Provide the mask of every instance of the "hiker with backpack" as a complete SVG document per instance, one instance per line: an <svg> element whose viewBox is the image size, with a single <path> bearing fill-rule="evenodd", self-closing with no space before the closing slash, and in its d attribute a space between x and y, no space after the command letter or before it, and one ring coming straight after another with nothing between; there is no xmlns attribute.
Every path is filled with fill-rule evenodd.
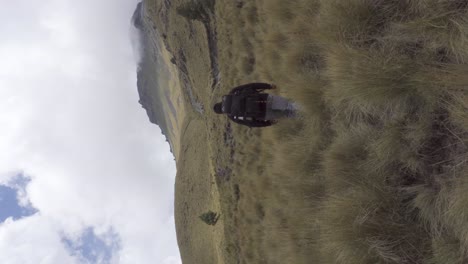
<svg viewBox="0 0 468 264"><path fill-rule="evenodd" d="M275 89L276 85L265 83L251 83L234 88L229 94L222 96L222 102L216 103L213 108L217 114L225 114L234 122L251 127L263 127L270 126L277 123L278 119L291 117L295 117L297 112L296 104L283 97L269 94L264 92L266 90Z"/></svg>

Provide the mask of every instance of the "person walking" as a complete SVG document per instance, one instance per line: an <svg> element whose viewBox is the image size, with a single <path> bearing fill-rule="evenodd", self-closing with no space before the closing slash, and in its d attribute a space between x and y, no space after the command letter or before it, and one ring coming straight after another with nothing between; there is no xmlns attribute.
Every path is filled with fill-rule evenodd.
<svg viewBox="0 0 468 264"><path fill-rule="evenodd" d="M215 104L213 108L214 112L218 114L226 114L233 122L251 127L263 127L270 126L277 123L278 119L284 118L295 117L297 114L297 108L296 104L280 96L273 95L263 92L266 90L275 89L277 85L265 83L249 83L232 89L229 94L223 96L221 102Z"/></svg>

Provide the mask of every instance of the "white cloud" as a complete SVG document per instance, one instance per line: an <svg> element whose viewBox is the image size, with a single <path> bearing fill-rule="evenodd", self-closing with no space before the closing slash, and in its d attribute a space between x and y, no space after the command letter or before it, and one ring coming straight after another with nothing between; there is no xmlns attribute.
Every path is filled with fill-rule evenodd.
<svg viewBox="0 0 468 264"><path fill-rule="evenodd" d="M0 124L2 130L0 140L0 183L5 182L21 171L32 179L26 190L27 198L41 213L29 218L2 224L0 228L0 263L36 263L42 259L46 263L72 263L59 239L61 232L77 238L85 228L92 226L98 231L112 228L120 235L122 248L118 263L161 263L179 260L173 221L167 221L172 215L175 166L167 144L158 127L149 123L145 113L138 104L134 59L129 37L130 18L137 2L133 0L112 0L90 1L55 0L35 1L20 0L2 3L1 15L4 21L0 27L0 35L9 40L0 42ZM15 232L24 234L14 243L8 243Z"/></svg>
<svg viewBox="0 0 468 264"><path fill-rule="evenodd" d="M61 238L56 232L52 224L39 215L34 215L30 217L15 221L9 219L0 225L0 247L2 254L0 254L0 263L11 264L35 264L39 263L44 264L67 263L73 264L78 262L73 256L72 258L61 244Z"/></svg>
<svg viewBox="0 0 468 264"><path fill-rule="evenodd" d="M164 260L163 264L182 264L181 260L179 258L175 257L168 257L168 258Z"/></svg>

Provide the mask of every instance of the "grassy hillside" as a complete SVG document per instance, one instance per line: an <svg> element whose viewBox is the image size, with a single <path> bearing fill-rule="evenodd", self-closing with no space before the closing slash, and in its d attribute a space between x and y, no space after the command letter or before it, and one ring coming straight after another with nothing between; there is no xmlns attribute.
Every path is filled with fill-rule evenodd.
<svg viewBox="0 0 468 264"><path fill-rule="evenodd" d="M465 1L420 0L406 1L360 0L294 0L216 1L209 22L184 18L175 9L188 1L146 1L155 24L162 31L180 69L184 66L195 95L205 108L204 113L188 110L187 129L181 140L182 152L178 164L176 191L176 223L180 248L184 263L458 263L468 263L468 183L466 157L468 133L467 65L468 53L468 6ZM279 86L277 93L295 100L302 106L301 118L283 121L269 129L253 129L229 124L225 117L213 114L210 107L234 86L253 81L273 82ZM222 216L214 228L202 224L196 216L209 209L220 211ZM217 59L221 81L213 87L213 59ZM215 33L218 58L214 58L212 41Z"/></svg>

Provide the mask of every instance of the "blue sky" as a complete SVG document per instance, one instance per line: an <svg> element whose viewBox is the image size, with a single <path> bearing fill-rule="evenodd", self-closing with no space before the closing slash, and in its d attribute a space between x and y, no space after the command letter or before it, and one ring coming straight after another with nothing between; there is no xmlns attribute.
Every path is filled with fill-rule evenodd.
<svg viewBox="0 0 468 264"><path fill-rule="evenodd" d="M89 227L82 231L81 235L75 238L64 236L62 238L62 242L69 254L79 259L82 263L93 263L110 264L118 251L121 249L120 238L113 228L102 234L97 234L93 228ZM39 211L32 207L28 200L24 200L26 193L26 189L30 179L20 174L12 179L6 185L0 185L0 224L8 219L16 221L33 215Z"/></svg>
<svg viewBox="0 0 468 264"><path fill-rule="evenodd" d="M29 204L20 204L19 196L24 192L27 185L29 181L29 179L21 175L19 175L11 180L8 184L4 185L0 185L0 223L4 222L7 218L11 218L15 220L30 216L38 211Z"/></svg>
<svg viewBox="0 0 468 264"><path fill-rule="evenodd" d="M137 61L132 44L137 35L130 22L137 0L17 0L1 1L0 16L0 155L0 263L19 264L86 264L90 263L131 264L138 263L181 264L176 239L173 208L176 167L168 145L158 126L150 123L146 114L139 104L136 83L136 69Z"/></svg>
<svg viewBox="0 0 468 264"><path fill-rule="evenodd" d="M99 235L96 234L93 228L86 228L78 239L73 239L65 237L64 236L63 241L69 253L78 257L82 262L87 263L99 263L106 264L111 263L115 253L120 249L120 239L118 235L112 229L103 234Z"/></svg>

